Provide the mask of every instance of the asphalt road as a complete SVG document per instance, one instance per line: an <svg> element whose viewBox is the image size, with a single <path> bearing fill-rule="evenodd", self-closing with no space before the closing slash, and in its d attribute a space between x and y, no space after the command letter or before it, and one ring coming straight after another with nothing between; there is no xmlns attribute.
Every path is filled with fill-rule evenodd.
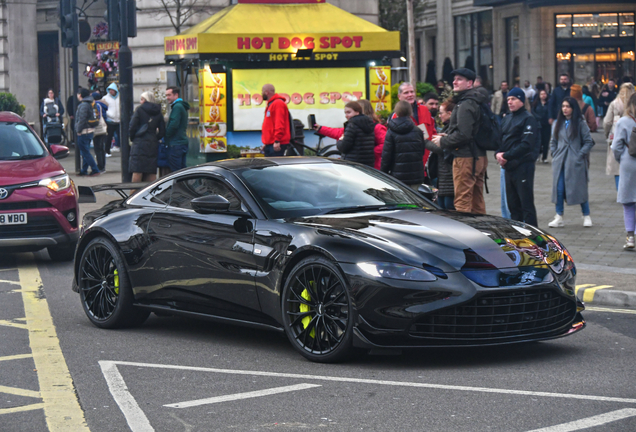
<svg viewBox="0 0 636 432"><path fill-rule="evenodd" d="M178 318L152 316L141 328L113 331L96 329L85 316L76 293L71 291L71 264L52 263L44 253L0 257L0 431L90 430L95 431L293 431L300 430L367 431L579 431L636 431L636 310L594 307L584 313L589 327L574 336L547 342L474 349L434 349L411 351L395 356L360 356L345 364L327 365L309 363L296 353L282 334ZM619 285L621 275L608 274L602 282ZM40 308L47 305L53 323L48 325Z"/></svg>

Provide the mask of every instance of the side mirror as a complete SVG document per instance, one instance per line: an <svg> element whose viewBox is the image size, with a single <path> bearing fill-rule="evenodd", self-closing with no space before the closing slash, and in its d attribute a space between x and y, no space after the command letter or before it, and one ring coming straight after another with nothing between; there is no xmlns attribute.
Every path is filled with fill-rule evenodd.
<svg viewBox="0 0 636 432"><path fill-rule="evenodd" d="M192 209L196 212L202 214L210 214L220 212L227 212L230 206L230 202L222 196L218 195L210 195L206 196L200 197L193 199L190 201Z"/></svg>
<svg viewBox="0 0 636 432"><path fill-rule="evenodd" d="M69 149L67 147L60 145L55 144L51 144L50 146L51 152L54 158L58 160L67 157L69 153Z"/></svg>
<svg viewBox="0 0 636 432"><path fill-rule="evenodd" d="M421 184L418 188L418 192L426 198L431 201L436 202L437 198L437 194L438 190L435 188L426 184Z"/></svg>

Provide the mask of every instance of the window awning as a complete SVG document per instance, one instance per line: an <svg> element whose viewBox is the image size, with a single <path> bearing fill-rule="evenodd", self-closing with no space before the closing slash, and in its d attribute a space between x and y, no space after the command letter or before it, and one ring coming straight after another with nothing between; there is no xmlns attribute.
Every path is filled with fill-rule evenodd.
<svg viewBox="0 0 636 432"><path fill-rule="evenodd" d="M177 56L189 54L285 54L293 54L299 50L312 49L314 53L333 53L394 52L399 56L400 46L400 33L396 31L388 31L365 20L327 3L316 4L236 4L228 7L179 35L164 38L164 52L166 56Z"/></svg>

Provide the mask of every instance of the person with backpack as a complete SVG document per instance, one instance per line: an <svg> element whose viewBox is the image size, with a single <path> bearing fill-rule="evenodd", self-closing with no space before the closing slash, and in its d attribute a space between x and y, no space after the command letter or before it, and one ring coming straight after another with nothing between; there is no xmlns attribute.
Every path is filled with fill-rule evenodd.
<svg viewBox="0 0 636 432"><path fill-rule="evenodd" d="M165 136L165 124L160 105L156 103L154 95L150 92L143 92L140 98L140 104L134 112L129 127L129 134L133 144L130 151L129 170L132 174L132 183L145 182L151 182L156 179L158 156L158 150L159 140Z"/></svg>
<svg viewBox="0 0 636 432"><path fill-rule="evenodd" d="M94 100L94 111L99 121L98 125L95 128L93 140L93 144L97 165L101 172L105 172L105 162L106 164L105 149L106 141L108 136L107 129L107 115L108 105L101 101L102 97L99 91L96 91L91 94Z"/></svg>
<svg viewBox="0 0 636 432"><path fill-rule="evenodd" d="M90 146L95 128L98 125L99 121L95 116L93 105L94 102L89 89L82 89L78 97L80 102L75 115L75 129L77 132L77 143L83 162L79 175L83 176L88 175L88 168L90 164L91 170L90 176L102 174L90 152Z"/></svg>
<svg viewBox="0 0 636 432"><path fill-rule="evenodd" d="M534 203L534 185L535 161L538 156L541 146L538 121L525 109L526 93L521 89L515 86L508 94L507 102L510 113L504 117L502 124L502 144L499 151L495 154L497 161L505 171L505 188L508 206L511 215L511 219L527 223L534 226L538 226L536 209Z"/></svg>
<svg viewBox="0 0 636 432"><path fill-rule="evenodd" d="M445 149L449 150L453 156L453 178L455 190L455 198L454 205L457 211L473 213L486 214L486 209L483 191L488 162L485 147L492 144L496 146L498 129L497 120L488 107L484 95L472 86L476 76L472 70L465 68L461 68L451 72L454 76L453 86L456 96L452 99L456 106L452 113L447 133L434 136L431 141Z"/></svg>
<svg viewBox="0 0 636 432"><path fill-rule="evenodd" d="M286 151L290 147L291 131L290 114L284 97L275 93L275 87L271 84L265 84L262 88L262 94L263 100L267 102L262 129L262 137L263 149L265 157L284 156Z"/></svg>

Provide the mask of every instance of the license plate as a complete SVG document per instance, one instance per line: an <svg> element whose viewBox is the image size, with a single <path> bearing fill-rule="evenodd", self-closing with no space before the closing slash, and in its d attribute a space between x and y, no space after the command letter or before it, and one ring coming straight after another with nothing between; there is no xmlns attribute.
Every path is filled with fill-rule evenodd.
<svg viewBox="0 0 636 432"><path fill-rule="evenodd" d="M27 213L5 213L0 215L0 225L8 225L27 224Z"/></svg>

